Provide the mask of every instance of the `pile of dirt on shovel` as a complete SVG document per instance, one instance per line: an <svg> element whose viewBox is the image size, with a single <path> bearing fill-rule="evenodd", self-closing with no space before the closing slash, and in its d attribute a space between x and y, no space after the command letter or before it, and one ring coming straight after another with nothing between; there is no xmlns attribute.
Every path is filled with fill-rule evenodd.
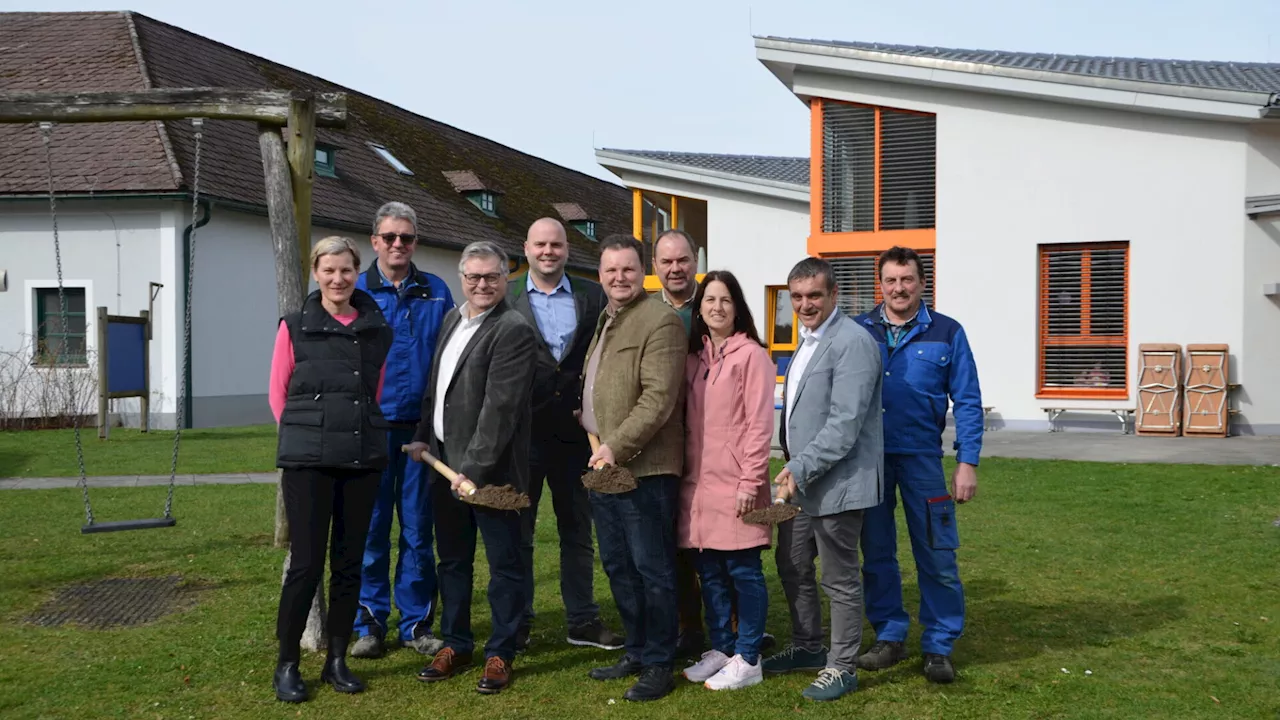
<svg viewBox="0 0 1280 720"><path fill-rule="evenodd" d="M751 510L742 516L743 521L750 524L767 525L774 525L791 520L799 513L800 508L796 505L788 503L776 503L763 508Z"/></svg>
<svg viewBox="0 0 1280 720"><path fill-rule="evenodd" d="M608 465L597 470L592 470L583 475L582 480L584 486L588 489L603 493L615 494L634 490L637 486L635 477L629 470L615 465Z"/></svg>
<svg viewBox="0 0 1280 720"><path fill-rule="evenodd" d="M518 492L510 485L494 486L489 485L478 488L474 494L462 496L463 501L473 504L500 510L514 510L531 506L530 499L527 495Z"/></svg>

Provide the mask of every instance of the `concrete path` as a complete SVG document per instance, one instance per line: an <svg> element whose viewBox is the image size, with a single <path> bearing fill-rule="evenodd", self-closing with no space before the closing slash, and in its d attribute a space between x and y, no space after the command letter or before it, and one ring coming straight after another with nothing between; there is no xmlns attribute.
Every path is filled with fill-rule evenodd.
<svg viewBox="0 0 1280 720"><path fill-rule="evenodd" d="M1243 436L1224 438L1174 438L1126 435L1115 432L1019 432L1000 430L985 433L982 457L1073 460L1107 462L1280 466L1280 437ZM277 472L232 474L178 475L176 483L182 486L255 483L274 484L277 480ZM77 486L78 477L54 477L50 478L0 478L0 489L36 489L69 488ZM89 487L137 487L167 485L169 476L103 476L87 478ZM944 450L952 456L953 431L949 429L944 435Z"/></svg>

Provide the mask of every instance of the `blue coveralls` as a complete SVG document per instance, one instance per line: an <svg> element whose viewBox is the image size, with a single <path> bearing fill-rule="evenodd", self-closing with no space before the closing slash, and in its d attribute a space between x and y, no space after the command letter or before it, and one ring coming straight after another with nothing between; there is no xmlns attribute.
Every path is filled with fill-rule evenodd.
<svg viewBox="0 0 1280 720"><path fill-rule="evenodd" d="M910 621L903 604L901 575L897 558L897 531L894 512L900 493L916 567L920 596L919 620L924 629L921 640L922 653L950 656L955 640L962 635L965 616L964 593L957 566L958 535L954 500L948 491L942 464L942 438L950 396L955 420L957 461L978 465L983 435L983 413L977 369L964 331L960 323L938 312L929 312L923 304L896 341L878 306L855 319L876 338L882 349L885 456L884 502L865 512L861 542L866 613L879 641L905 641Z"/></svg>
<svg viewBox="0 0 1280 720"><path fill-rule="evenodd" d="M394 332L394 340L387 359L380 405L391 427L387 435L389 462L382 476L363 557L360 608L353 630L358 638L375 631L385 638L390 611L391 596L390 567L390 532L394 513L398 510L400 526L399 553L394 581L401 639L413 639L416 624L425 621L424 632L433 624L437 589L428 470L424 463L408 462L400 447L411 442L420 414L441 322L455 304L449 288L442 279L413 267L399 288L384 278L376 262L357 278L357 287L370 293Z"/></svg>

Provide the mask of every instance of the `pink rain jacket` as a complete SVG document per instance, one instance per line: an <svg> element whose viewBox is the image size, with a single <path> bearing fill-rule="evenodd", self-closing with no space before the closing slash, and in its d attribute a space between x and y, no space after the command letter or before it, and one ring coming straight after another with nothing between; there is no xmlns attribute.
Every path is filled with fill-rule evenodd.
<svg viewBox="0 0 1280 720"><path fill-rule="evenodd" d="M748 524L736 515L736 495L739 489L755 491L757 508L770 503L769 462L774 420L776 369L766 350L741 332L727 338L717 357L709 338L705 338L703 351L689 355L686 364L686 459L680 491L680 510L677 521L677 541L680 548L735 550L766 546L772 541L769 527Z"/></svg>

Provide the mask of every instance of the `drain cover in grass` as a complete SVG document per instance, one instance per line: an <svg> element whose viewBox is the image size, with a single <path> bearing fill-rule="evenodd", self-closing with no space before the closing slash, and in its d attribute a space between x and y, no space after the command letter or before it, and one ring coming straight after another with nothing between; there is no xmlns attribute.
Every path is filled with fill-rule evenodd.
<svg viewBox="0 0 1280 720"><path fill-rule="evenodd" d="M179 575L157 578L110 578L64 588L51 600L45 603L24 620L29 624L50 627L71 624L87 627L102 628L139 626L156 620L167 614L190 606L194 601L193 589L181 587Z"/></svg>

